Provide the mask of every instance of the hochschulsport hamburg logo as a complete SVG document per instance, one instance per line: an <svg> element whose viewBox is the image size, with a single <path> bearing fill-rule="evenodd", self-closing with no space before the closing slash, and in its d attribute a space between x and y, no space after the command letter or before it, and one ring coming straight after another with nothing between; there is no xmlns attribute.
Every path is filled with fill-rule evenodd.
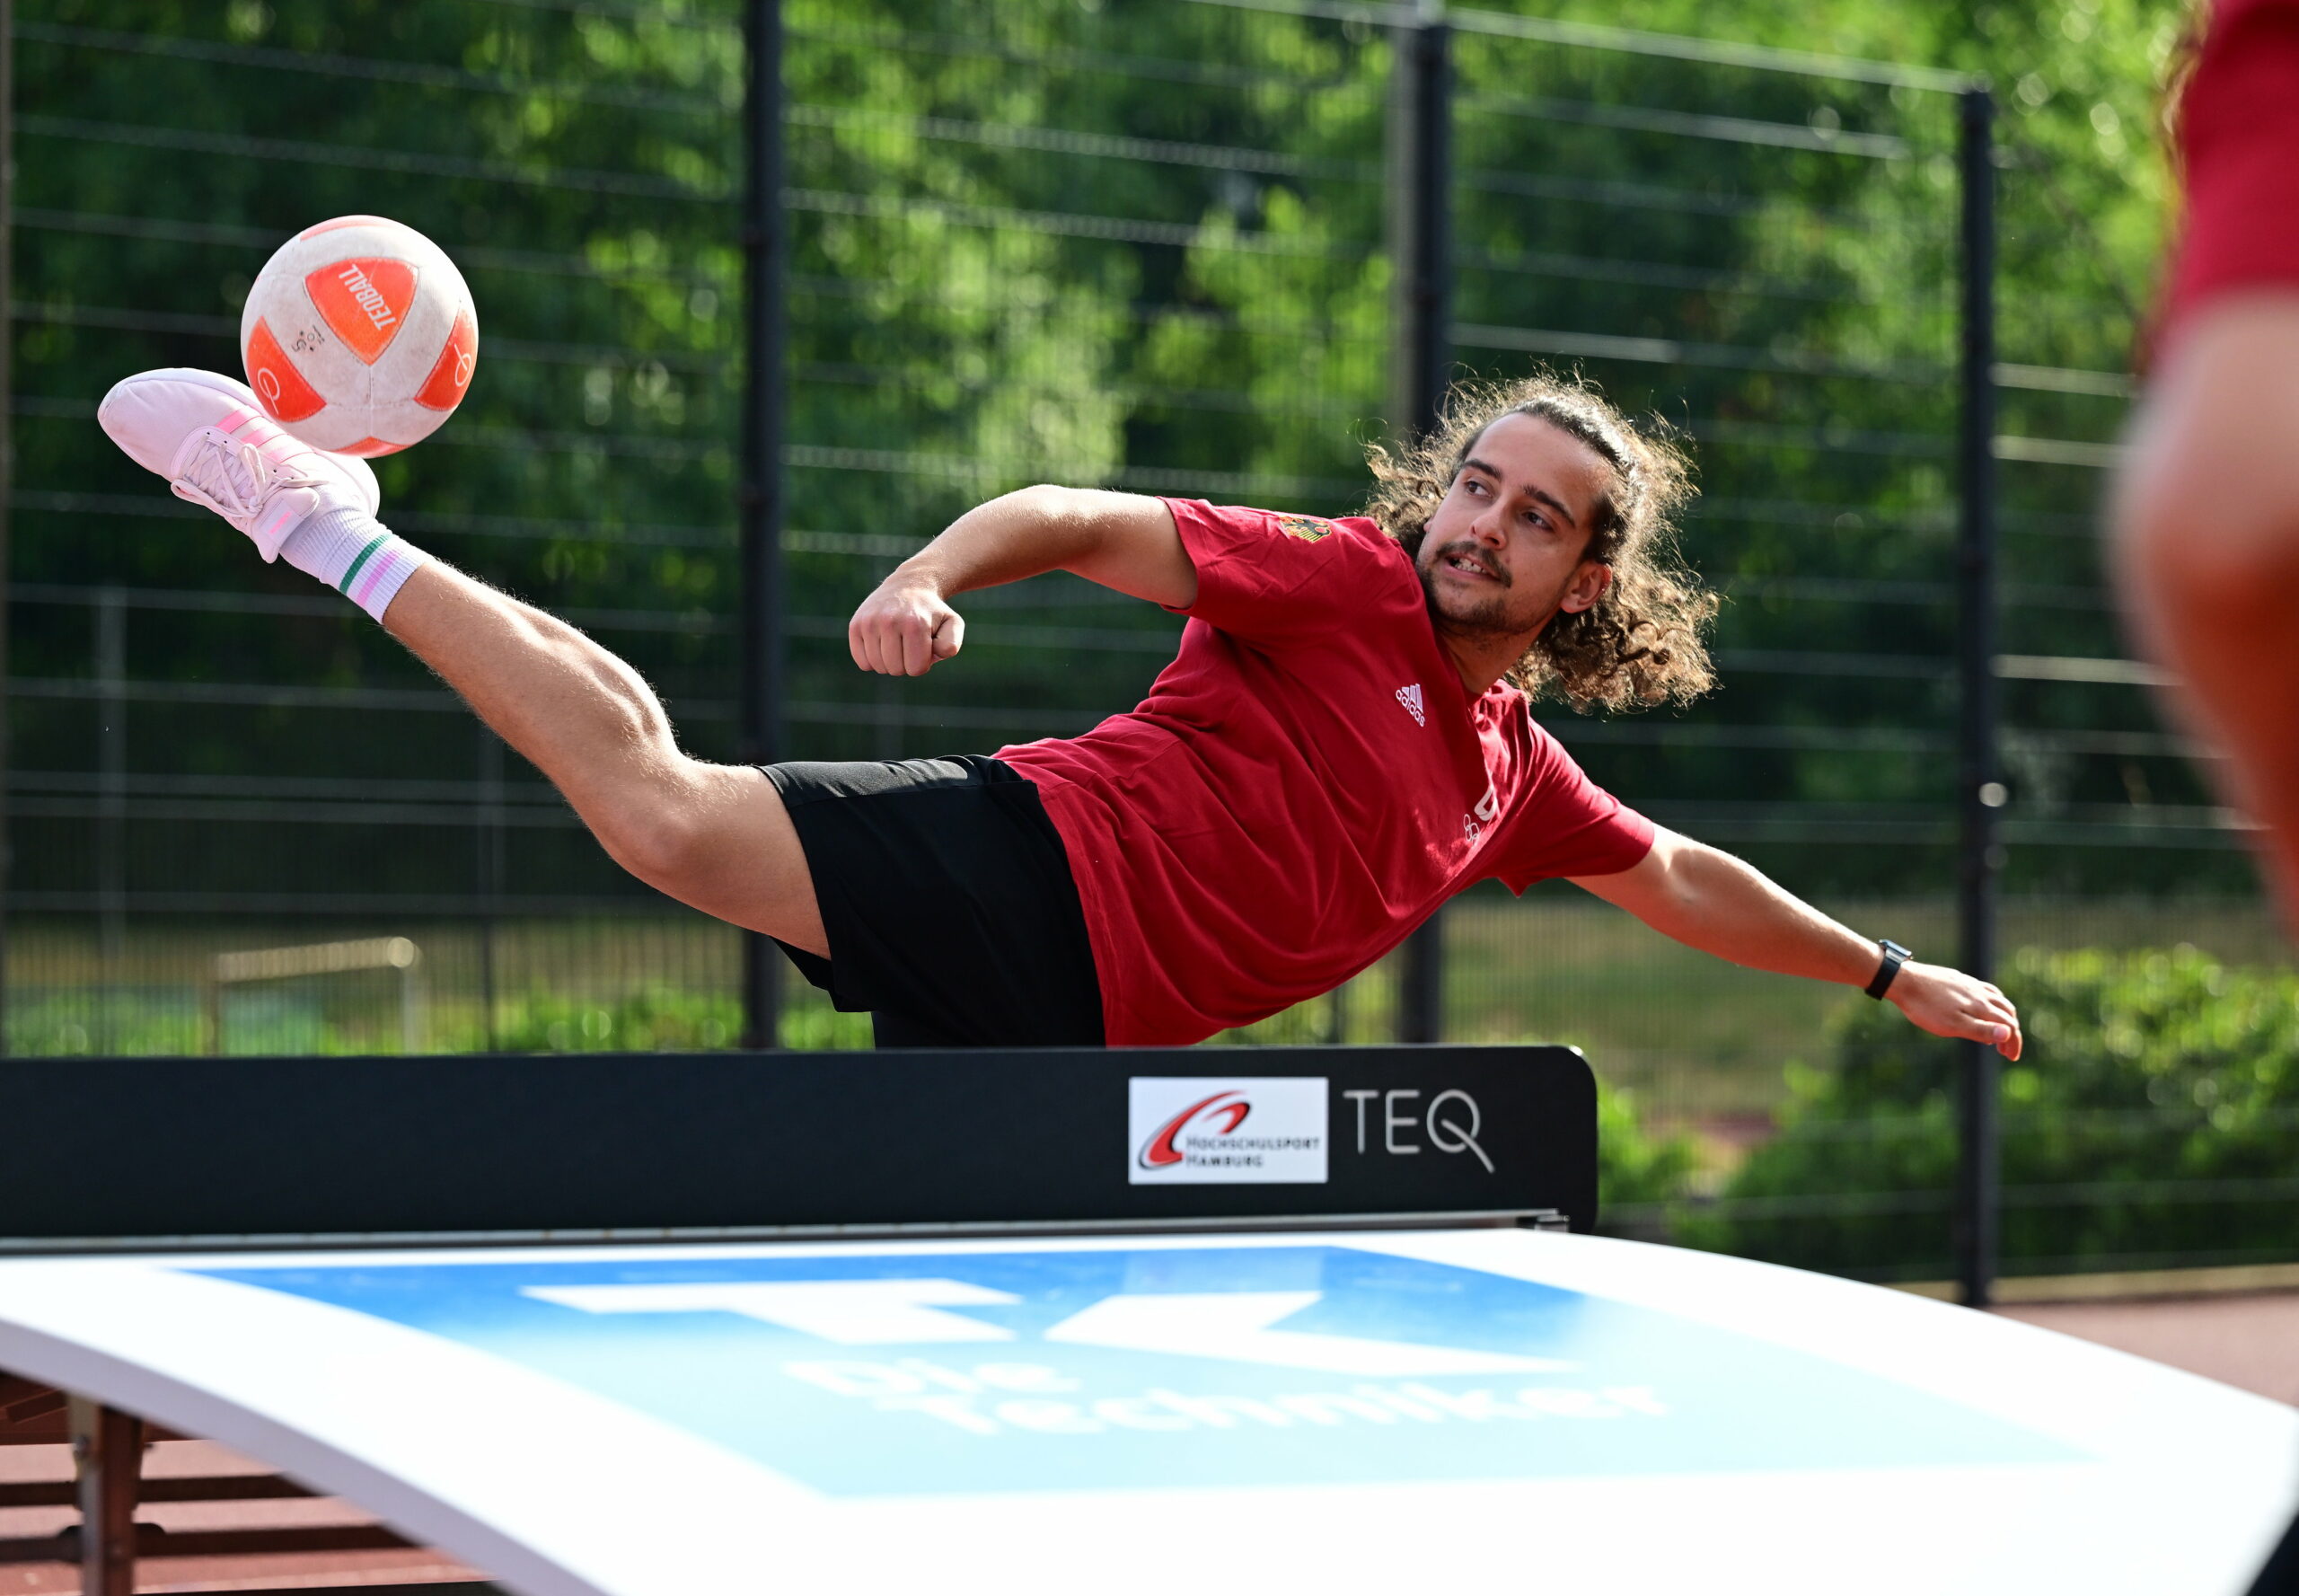
<svg viewBox="0 0 2299 1596"><path fill-rule="evenodd" d="M1133 1184L1322 1184L1326 1182L1329 1083L1326 1078L1134 1077L1129 1082L1129 1181Z"/></svg>

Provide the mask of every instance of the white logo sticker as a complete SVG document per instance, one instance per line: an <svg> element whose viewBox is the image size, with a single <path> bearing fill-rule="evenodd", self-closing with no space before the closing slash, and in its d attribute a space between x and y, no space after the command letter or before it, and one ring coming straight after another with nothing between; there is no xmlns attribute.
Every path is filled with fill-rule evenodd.
<svg viewBox="0 0 2299 1596"><path fill-rule="evenodd" d="M1324 1184L1327 1181L1328 1084L1326 1078L1135 1078L1129 1080L1129 1181L1132 1184Z"/></svg>

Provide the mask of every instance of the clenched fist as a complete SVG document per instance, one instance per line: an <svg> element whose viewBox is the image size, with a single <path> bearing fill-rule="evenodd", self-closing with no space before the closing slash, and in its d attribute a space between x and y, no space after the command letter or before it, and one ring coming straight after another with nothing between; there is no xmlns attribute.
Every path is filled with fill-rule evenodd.
<svg viewBox="0 0 2299 1596"><path fill-rule="evenodd" d="M965 622L945 600L938 586L929 578L897 570L864 601L849 623L850 653L859 669L892 675L923 675L936 662L954 657L962 648Z"/></svg>

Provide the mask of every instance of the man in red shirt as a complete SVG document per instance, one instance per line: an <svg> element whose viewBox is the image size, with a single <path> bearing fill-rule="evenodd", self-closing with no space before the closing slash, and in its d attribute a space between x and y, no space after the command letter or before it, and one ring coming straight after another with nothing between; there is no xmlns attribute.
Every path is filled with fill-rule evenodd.
<svg viewBox="0 0 2299 1596"><path fill-rule="evenodd" d="M287 439L221 377L165 371L128 379L99 408L101 424L132 455L282 557L352 595L553 780L615 860L674 898L777 939L841 1008L872 1010L881 1045L1189 1044L1329 989L1386 954L1449 896L1477 880L1569 877L1678 940L1745 965L1866 988L1929 1030L2020 1052L2018 1017L1995 987L1843 928L1731 856L1659 828L1594 786L1528 713L1526 691L1553 685L1577 702L1611 707L1693 696L1710 682L1700 631L1714 604L1662 557L1685 479L1678 461L1581 388L1540 380L1464 396L1439 434L1401 459L1377 453L1373 516L1334 521L1091 490L1034 487L971 510L890 577L854 615L849 641L863 669L915 676L958 653L965 630L952 596L1059 569L1190 616L1178 654L1140 707L1077 738L1003 749L997 757L725 768L684 756L659 703L633 670L572 628L420 554L376 523L372 480Z"/></svg>

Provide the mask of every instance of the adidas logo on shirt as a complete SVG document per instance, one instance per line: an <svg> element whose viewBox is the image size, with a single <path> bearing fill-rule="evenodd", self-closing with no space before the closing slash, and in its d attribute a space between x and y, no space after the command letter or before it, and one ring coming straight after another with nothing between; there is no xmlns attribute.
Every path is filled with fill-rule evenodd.
<svg viewBox="0 0 2299 1596"><path fill-rule="evenodd" d="M1412 716L1417 725L1426 726L1423 688L1416 683L1397 689L1395 695L1397 701Z"/></svg>

